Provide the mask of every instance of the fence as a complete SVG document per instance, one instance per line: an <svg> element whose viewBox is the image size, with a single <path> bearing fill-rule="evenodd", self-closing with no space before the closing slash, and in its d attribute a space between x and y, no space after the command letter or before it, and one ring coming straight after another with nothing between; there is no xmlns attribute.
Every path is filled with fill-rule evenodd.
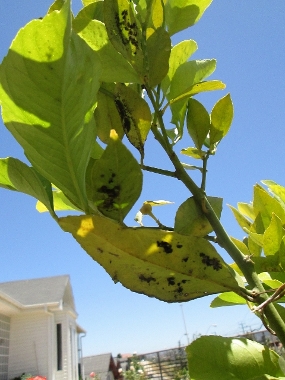
<svg viewBox="0 0 285 380"><path fill-rule="evenodd" d="M185 346L177 348L140 355L137 355L137 358L143 366L148 379L165 380L173 380L176 373L180 370L187 367L187 359L185 350Z"/></svg>

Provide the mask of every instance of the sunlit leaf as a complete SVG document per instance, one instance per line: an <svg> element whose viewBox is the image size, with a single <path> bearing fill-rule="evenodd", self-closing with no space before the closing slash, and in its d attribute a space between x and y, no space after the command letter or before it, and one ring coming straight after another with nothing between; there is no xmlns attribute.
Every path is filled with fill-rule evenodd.
<svg viewBox="0 0 285 380"><path fill-rule="evenodd" d="M103 22L103 1L99 1L91 4L87 7L82 9L73 21L73 27L80 37L84 39L89 46L95 51L99 60L100 60L102 69L101 74L101 80L105 82L139 82L140 78L132 66L114 47L109 40L106 28ZM116 70L113 69L115 65Z"/></svg>
<svg viewBox="0 0 285 380"><path fill-rule="evenodd" d="M276 254L279 250L282 239L285 233L285 231L283 228L281 220L280 220L273 212L271 221L264 233L263 240L263 246L264 254L267 256Z"/></svg>
<svg viewBox="0 0 285 380"><path fill-rule="evenodd" d="M118 52L129 61L141 79L142 84L144 80L144 60L142 46L142 34L134 14L131 3L127 0L104 0L104 18L108 36L110 41Z"/></svg>
<svg viewBox="0 0 285 380"><path fill-rule="evenodd" d="M211 112L211 116L210 139L210 144L214 144L220 141L228 132L232 122L233 118L233 104L229 93L227 95L219 100L214 106Z"/></svg>
<svg viewBox="0 0 285 380"><path fill-rule="evenodd" d="M255 219L255 215L254 213L252 204L245 203L241 202L240 201L237 205L238 209L239 212L250 219L253 220Z"/></svg>
<svg viewBox="0 0 285 380"><path fill-rule="evenodd" d="M100 65L96 59L94 53L85 42L71 30L71 21L70 2L66 1L60 10L56 10L48 14L41 20L34 20L21 29L12 44L7 56L3 60L1 68L1 86L2 114L5 125L24 149L26 155L33 166L40 174L61 189L73 203L83 210L88 210L88 203L85 188L85 173L95 135L94 123L92 122L97 92L99 87Z"/></svg>
<svg viewBox="0 0 285 380"><path fill-rule="evenodd" d="M246 300L237 294L233 292L226 292L219 295L211 302L210 307L214 308L218 307L231 306L239 305L243 305L247 304Z"/></svg>
<svg viewBox="0 0 285 380"><path fill-rule="evenodd" d="M276 198L272 197L267 191L260 186L261 185L256 184L254 187L253 208L256 216L259 212L260 213L265 229L269 226L273 212L280 218L283 224L285 224L285 210Z"/></svg>
<svg viewBox="0 0 285 380"><path fill-rule="evenodd" d="M208 113L204 106L200 102L195 99L189 99L187 107L187 129L197 149L200 150L202 147L210 129L210 118Z"/></svg>
<svg viewBox="0 0 285 380"><path fill-rule="evenodd" d="M279 185L273 181L269 180L260 181L267 186L274 195L275 196L276 196L284 208L285 206L285 187Z"/></svg>
<svg viewBox="0 0 285 380"><path fill-rule="evenodd" d="M126 287L136 292L145 294L169 302L180 302L215 293L239 289L235 279L235 275L218 254L213 246L204 239L190 236L184 236L173 232L150 228L127 228L105 217L93 216L70 216L72 217L60 218L59 222L62 229L71 233L84 249L108 272L115 282L119 281Z"/></svg>
<svg viewBox="0 0 285 380"><path fill-rule="evenodd" d="M206 154L206 152L196 149L198 148L188 147L190 148L185 148L180 151L180 153L196 159L202 159Z"/></svg>
<svg viewBox="0 0 285 380"><path fill-rule="evenodd" d="M79 209L71 203L65 195L59 190L57 190L52 192L54 208L55 211L82 211ZM36 209L40 212L44 212L48 211L47 207L41 202L39 200L36 205Z"/></svg>
<svg viewBox="0 0 285 380"><path fill-rule="evenodd" d="M242 228L247 227L245 228L250 228L251 224L251 223L240 211L229 205L230 208L233 213L236 220L240 226Z"/></svg>
<svg viewBox="0 0 285 380"><path fill-rule="evenodd" d="M170 35L172 35L193 25L201 18L204 12L210 4L211 4L212 0L168 0L165 5L166 15L166 22Z"/></svg>
<svg viewBox="0 0 285 380"><path fill-rule="evenodd" d="M39 200L43 203L48 211L55 217L52 197L51 184L38 173L33 168L28 166L24 163L17 159L9 157L11 158L0 159L0 186L10 190L18 191L30 195Z"/></svg>
<svg viewBox="0 0 285 380"><path fill-rule="evenodd" d="M161 86L161 87L165 94L167 93L167 89L169 88L171 81L178 67L182 64L186 62L197 49L197 43L193 40L185 40L172 47L169 60L169 69L167 75L163 80Z"/></svg>
<svg viewBox="0 0 285 380"><path fill-rule="evenodd" d="M245 339L229 338L218 336L203 336L194 341L186 348L189 364L189 368L191 379L200 380L219 380L223 379L242 380L248 380L256 378L265 374L272 376L282 376L282 372L279 366L278 361L279 356L273 351L257 342Z"/></svg>
<svg viewBox="0 0 285 380"><path fill-rule="evenodd" d="M175 221L174 230L178 233L185 235L190 235L200 237L206 236L208 234L213 231L213 229L205 215L203 213L200 207L196 203L193 197L191 197L181 204L177 212L175 217ZM222 198L214 197L207 197L207 198L213 209L218 217L220 217L222 209Z"/></svg>

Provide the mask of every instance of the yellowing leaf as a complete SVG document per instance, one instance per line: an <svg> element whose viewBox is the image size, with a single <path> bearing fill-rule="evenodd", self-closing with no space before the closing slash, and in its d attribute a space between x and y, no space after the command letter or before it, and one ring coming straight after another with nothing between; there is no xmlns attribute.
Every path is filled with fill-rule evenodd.
<svg viewBox="0 0 285 380"><path fill-rule="evenodd" d="M115 282L119 281L126 287L134 291L169 302L181 302L211 294L240 289L234 278L235 274L218 254L213 246L204 239L200 238L185 236L172 232L149 228L128 228L107 218L99 216L69 216L58 220L63 231L70 232L88 254L101 265L105 268Z"/></svg>

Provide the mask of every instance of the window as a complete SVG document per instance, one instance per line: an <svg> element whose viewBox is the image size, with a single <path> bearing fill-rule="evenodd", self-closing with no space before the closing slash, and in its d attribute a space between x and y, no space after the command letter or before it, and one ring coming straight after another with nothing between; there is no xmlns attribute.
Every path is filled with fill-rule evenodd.
<svg viewBox="0 0 285 380"><path fill-rule="evenodd" d="M56 325L56 331L57 353L57 371L62 370L62 323L61 325L60 323Z"/></svg>

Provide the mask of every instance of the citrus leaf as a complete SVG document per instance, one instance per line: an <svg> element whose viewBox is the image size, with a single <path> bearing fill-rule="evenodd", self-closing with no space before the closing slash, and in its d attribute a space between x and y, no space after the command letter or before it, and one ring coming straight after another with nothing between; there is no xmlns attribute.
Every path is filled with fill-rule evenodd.
<svg viewBox="0 0 285 380"><path fill-rule="evenodd" d="M281 242L284 235L285 231L283 228L281 220L280 220L273 212L271 221L268 227L265 231L263 237L263 246L264 254L267 256L276 254L279 251Z"/></svg>
<svg viewBox="0 0 285 380"><path fill-rule="evenodd" d="M10 158L0 159L0 186L10 190L19 191L34 197L42 202L53 217L55 217L53 205L51 185L48 181L38 174L36 170L17 159L9 157Z"/></svg>
<svg viewBox="0 0 285 380"><path fill-rule="evenodd" d="M273 197L264 189L260 185L256 184L254 187L253 208L255 215L260 213L265 229L269 226L273 212L280 218L283 224L285 224L285 210L277 199Z"/></svg>
<svg viewBox="0 0 285 380"><path fill-rule="evenodd" d="M161 84L161 87L164 93L166 94L169 87L172 79L176 71L179 66L187 61L190 57L197 49L197 43L193 40L185 40L172 47L169 60L169 69L167 75L163 80Z"/></svg>
<svg viewBox="0 0 285 380"><path fill-rule="evenodd" d="M245 339L228 338L219 336L202 336L190 344L186 349L189 363L189 370L191 379L200 380L219 380L223 379L242 380L249 380L265 374L276 376L282 375L278 362L279 356L273 351L256 342Z"/></svg>
<svg viewBox="0 0 285 380"><path fill-rule="evenodd" d="M53 202L55 212L56 211L70 211L68 210L77 211L82 211L79 209L71 203L65 195L59 190L52 192ZM41 213L44 212L48 211L47 207L40 201L38 201L36 205L36 207L37 211Z"/></svg>
<svg viewBox="0 0 285 380"><path fill-rule="evenodd" d="M233 213L236 220L242 229L243 228L245 227L249 229L251 225L251 223L240 211L233 207L229 205L230 208Z"/></svg>
<svg viewBox="0 0 285 380"><path fill-rule="evenodd" d="M48 14L41 20L33 20L19 31L1 65L1 85L0 92L2 103L2 114L5 125L24 149L26 155L33 166L40 174L61 189L71 201L81 209L88 210L88 205L85 188L85 173L95 135L93 119L93 111L99 86L100 70L100 65L95 58L94 53L83 40L74 33L71 28L71 20L70 1L66 1L60 10L56 10Z"/></svg>
<svg viewBox="0 0 285 380"><path fill-rule="evenodd" d="M131 3L127 0L104 0L104 18L107 32L110 41L118 52L129 61L141 79L142 84L144 80L144 60L142 48L142 34L134 14Z"/></svg>
<svg viewBox="0 0 285 380"><path fill-rule="evenodd" d="M196 148L192 147L187 147L189 148L184 148L179 152L182 154L186 155L195 159L203 159L203 158L206 154L206 152L204 152Z"/></svg>
<svg viewBox="0 0 285 380"><path fill-rule="evenodd" d="M237 294L233 292L226 292L219 295L211 302L210 307L214 308L219 307L229 306L242 305L247 304L246 300Z"/></svg>
<svg viewBox="0 0 285 380"><path fill-rule="evenodd" d="M115 282L119 281L126 287L134 291L169 302L181 302L215 293L239 289L233 272L218 254L213 246L204 239L190 236L185 236L172 232L149 228L128 228L107 218L98 216L71 216L59 219L59 224L64 231L70 232L73 236L92 258L105 268Z"/></svg>
<svg viewBox="0 0 285 380"><path fill-rule="evenodd" d="M112 129L109 143L100 159L94 161L92 167L88 169L87 185L88 199L93 202L100 212L108 217L122 222L125 217L141 193L142 185L142 173L139 165L135 159L118 137L115 131Z"/></svg>
<svg viewBox="0 0 285 380"><path fill-rule="evenodd" d="M211 116L210 139L210 145L214 144L220 141L228 132L232 122L233 118L233 104L229 93L227 95L219 100L214 106L211 112Z"/></svg>
<svg viewBox="0 0 285 380"><path fill-rule="evenodd" d="M124 56L123 56L117 51L109 40L106 28L103 22L103 1L97 1L99 2L92 3L81 11L76 17L73 22L73 28L78 34L96 53L101 63L102 70L101 71L101 80L104 82L120 82L124 83L133 82L139 82L140 78L134 69ZM116 70L113 69L115 65Z"/></svg>
<svg viewBox="0 0 285 380"><path fill-rule="evenodd" d="M178 233L185 235L190 235L199 237L203 237L213 231L213 229L205 215L203 213L200 207L198 207L193 197L190 197L184 202L179 207L175 217L175 221L174 230ZM218 217L220 219L222 208L222 198L214 197L207 197L213 209Z"/></svg>
<svg viewBox="0 0 285 380"><path fill-rule="evenodd" d="M144 144L151 126L151 112L147 103L136 91L127 86L118 83L116 86L115 96L116 94L115 103L120 116L122 125L125 133L130 142L134 147L138 149L143 159L144 153Z"/></svg>
<svg viewBox="0 0 285 380"><path fill-rule="evenodd" d="M208 113L204 106L200 102L195 99L189 99L187 107L187 128L188 132L192 139L197 149L201 150L202 147L210 129L210 118Z"/></svg>
<svg viewBox="0 0 285 380"><path fill-rule="evenodd" d="M171 41L168 33L162 27L155 30L154 31L148 39L147 37L146 46L147 66L145 69L148 77L147 81L150 88L154 87L162 81L167 74L169 67L169 60L171 49Z"/></svg>
<svg viewBox="0 0 285 380"><path fill-rule="evenodd" d="M97 135L101 141L107 144L110 138L110 132L112 129L116 130L118 136L122 139L124 135L124 131L122 125L121 118L115 103L115 97L114 93L115 89L115 83L109 84L106 83L101 85L100 90L97 97L98 101L94 114L97 130ZM113 97L107 94L102 90L107 90Z"/></svg>
<svg viewBox="0 0 285 380"><path fill-rule="evenodd" d="M276 196L284 208L285 206L285 187L279 185L273 181L269 180L260 181L267 186L274 195L275 196Z"/></svg>
<svg viewBox="0 0 285 380"><path fill-rule="evenodd" d="M207 7L211 4L212 0L168 0L165 5L166 18L166 22L170 35L172 35L193 25L201 18Z"/></svg>

